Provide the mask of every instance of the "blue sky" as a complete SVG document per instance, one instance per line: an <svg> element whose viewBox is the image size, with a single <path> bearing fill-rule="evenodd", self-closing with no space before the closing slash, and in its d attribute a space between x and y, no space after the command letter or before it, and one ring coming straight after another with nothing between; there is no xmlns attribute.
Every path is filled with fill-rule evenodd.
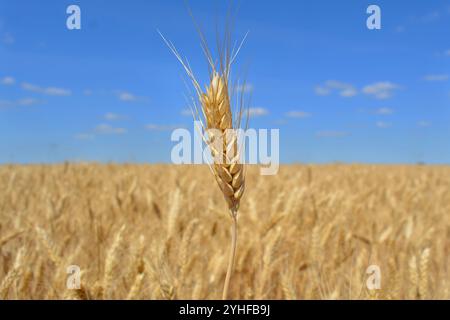
<svg viewBox="0 0 450 320"><path fill-rule="evenodd" d="M248 30L249 35L236 64L236 75L245 73L252 99L252 128L280 128L280 156L282 162L329 162L412 163L420 161L431 163L450 163L450 1L277 1L241 0L234 37L239 40ZM183 70L157 34L157 28L187 57L202 83L206 82L207 70L195 29L182 0L158 1L74 1L48 0L42 1L0 0L0 163L18 162L22 163L75 161L168 162L173 144L170 139L171 129L180 126L192 128L192 119L184 114L186 93ZM202 26L210 42L214 43L216 21L223 21L226 1L189 1L193 13ZM372 3L381 7L382 30L368 30L366 9ZM71 3L81 7L81 30L68 30L66 9Z"/></svg>

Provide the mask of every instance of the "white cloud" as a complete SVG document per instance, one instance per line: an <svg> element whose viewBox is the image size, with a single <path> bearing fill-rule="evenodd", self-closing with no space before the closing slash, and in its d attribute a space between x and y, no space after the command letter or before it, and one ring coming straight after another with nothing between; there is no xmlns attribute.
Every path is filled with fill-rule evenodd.
<svg viewBox="0 0 450 320"><path fill-rule="evenodd" d="M331 94L334 90L338 92L340 96L345 97L352 97L356 95L357 91L355 87L351 84L334 80L327 80L324 85L318 86L315 87L315 91L316 95L318 95L323 96Z"/></svg>
<svg viewBox="0 0 450 320"><path fill-rule="evenodd" d="M148 130L155 131L169 131L174 130L178 128L180 128L180 126L168 125L167 125L149 124L144 127Z"/></svg>
<svg viewBox="0 0 450 320"><path fill-rule="evenodd" d="M395 32L400 33L404 32L406 30L405 26L400 26L402 25L398 26L395 28Z"/></svg>
<svg viewBox="0 0 450 320"><path fill-rule="evenodd" d="M125 91L117 91L115 92L119 100L126 102L147 102L149 99L146 97L142 96L138 96L132 93Z"/></svg>
<svg viewBox="0 0 450 320"><path fill-rule="evenodd" d="M85 89L83 92L84 95L89 96L93 94L93 91L89 89Z"/></svg>
<svg viewBox="0 0 450 320"><path fill-rule="evenodd" d="M255 107L253 108L249 108L248 112L249 116L254 117L263 116L268 114L268 110L264 108L259 107Z"/></svg>
<svg viewBox="0 0 450 320"><path fill-rule="evenodd" d="M386 122L381 121L377 121L379 122L376 122L376 126L379 128L388 128L392 126L391 124Z"/></svg>
<svg viewBox="0 0 450 320"><path fill-rule="evenodd" d="M445 55L448 56L450 56L450 50L449 48L446 52L445 50Z"/></svg>
<svg viewBox="0 0 450 320"><path fill-rule="evenodd" d="M127 132L128 131L124 128L122 128L114 127L108 124L99 124L95 129L96 132L100 134L123 134Z"/></svg>
<svg viewBox="0 0 450 320"><path fill-rule="evenodd" d="M331 92L331 90L325 87L320 86L316 86L315 89L315 94L321 96L325 96L330 94Z"/></svg>
<svg viewBox="0 0 450 320"><path fill-rule="evenodd" d="M7 76L1 79L1 83L4 85L11 85L15 84L15 79L13 77Z"/></svg>
<svg viewBox="0 0 450 320"><path fill-rule="evenodd" d="M346 88L351 85L344 83L340 81L334 80L328 80L325 82L325 86L329 88L335 89L339 89Z"/></svg>
<svg viewBox="0 0 450 320"><path fill-rule="evenodd" d="M0 100L0 107L8 107L25 106L29 106L41 103L42 101L32 98L22 98L14 101L6 100Z"/></svg>
<svg viewBox="0 0 450 320"><path fill-rule="evenodd" d="M75 135L74 138L78 140L91 140L95 137L94 133L104 135L123 134L127 133L127 129L119 127L115 127L109 124L102 123L102 124L97 125L91 133L80 133ZM111 113L107 113L104 118L115 118L116 115Z"/></svg>
<svg viewBox="0 0 450 320"><path fill-rule="evenodd" d="M382 115L389 115L393 113L394 111L393 109L384 107L383 108L379 108L376 112L377 114Z"/></svg>
<svg viewBox="0 0 450 320"><path fill-rule="evenodd" d="M340 137L344 137L349 136L349 134L348 132L340 131L320 131L316 133L316 136L322 138L327 138Z"/></svg>
<svg viewBox="0 0 450 320"><path fill-rule="evenodd" d="M104 115L104 119L110 121L122 120L126 119L126 116L121 115L110 112L109 112Z"/></svg>
<svg viewBox="0 0 450 320"><path fill-rule="evenodd" d="M445 81L449 79L449 75L447 74L432 74L430 75L426 75L424 78L425 81Z"/></svg>
<svg viewBox="0 0 450 320"><path fill-rule="evenodd" d="M287 113L286 112L286 116L292 118L306 118L311 116L311 114L303 111L291 111Z"/></svg>
<svg viewBox="0 0 450 320"><path fill-rule="evenodd" d="M40 103L40 100L39 100L32 98L22 98L17 101L17 105L22 106L28 106Z"/></svg>
<svg viewBox="0 0 450 320"><path fill-rule="evenodd" d="M416 124L420 127L429 127L431 126L431 122L423 120L420 121Z"/></svg>
<svg viewBox="0 0 450 320"><path fill-rule="evenodd" d="M343 97L352 97L356 95L357 94L357 90L354 88L347 88L342 90L341 89L340 95Z"/></svg>
<svg viewBox="0 0 450 320"><path fill-rule="evenodd" d="M68 96L72 94L71 90L61 88L53 87L41 87L33 84L27 83L22 83L22 88L25 90L33 92L40 93L45 95L56 96Z"/></svg>
<svg viewBox="0 0 450 320"><path fill-rule="evenodd" d="M93 134L85 133L79 133L74 136L75 139L80 140L92 140L95 136Z"/></svg>
<svg viewBox="0 0 450 320"><path fill-rule="evenodd" d="M29 83L22 83L22 87L25 91L26 90L34 92L38 92L42 90L43 89L35 85L33 85Z"/></svg>
<svg viewBox="0 0 450 320"><path fill-rule="evenodd" d="M138 98L134 95L130 93L126 92L120 92L118 96L120 100L125 101L136 101L137 99Z"/></svg>
<svg viewBox="0 0 450 320"><path fill-rule="evenodd" d="M377 99L387 99L391 97L393 93L393 91L399 88L399 85L393 83L388 81L383 81L385 82L378 82L365 86L362 90L362 92L368 95L372 95Z"/></svg>
<svg viewBox="0 0 450 320"><path fill-rule="evenodd" d="M71 95L71 91L66 89L54 87L47 87L49 88L45 88L43 93L47 95L56 96L66 96Z"/></svg>

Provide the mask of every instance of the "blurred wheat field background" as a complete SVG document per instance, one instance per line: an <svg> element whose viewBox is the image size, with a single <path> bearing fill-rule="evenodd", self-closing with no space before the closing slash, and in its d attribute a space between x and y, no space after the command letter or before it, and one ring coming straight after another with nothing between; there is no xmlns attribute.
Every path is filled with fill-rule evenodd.
<svg viewBox="0 0 450 320"><path fill-rule="evenodd" d="M206 166L63 164L59 165L0 165L0 299L220 299L229 248L229 217L225 202ZM274 176L261 176L257 167L249 166L247 174L247 187L239 213L239 236L236 263L229 294L232 299L449 299L450 213L450 166L337 165L282 165L279 174ZM366 269L371 265L379 265L381 273L381 290L368 290ZM66 286L69 265L78 265L81 270L81 290L69 290Z"/></svg>

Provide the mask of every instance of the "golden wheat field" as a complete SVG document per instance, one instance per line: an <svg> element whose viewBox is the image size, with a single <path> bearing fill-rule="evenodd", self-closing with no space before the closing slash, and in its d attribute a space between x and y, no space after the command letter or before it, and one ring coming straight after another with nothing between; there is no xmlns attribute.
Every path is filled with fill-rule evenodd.
<svg viewBox="0 0 450 320"><path fill-rule="evenodd" d="M220 299L229 251L230 225L226 204L207 167L199 166L84 164L63 164L59 165L5 165L0 167L0 299ZM450 245L450 166L400 166L336 165L284 165L276 176L261 176L257 167L248 167L246 189L239 212L239 230L237 256L228 297L235 299L449 299ZM381 273L381 289L368 290L366 269L371 265L379 266ZM68 269L72 265L80 266L81 273L81 290L67 289Z"/></svg>

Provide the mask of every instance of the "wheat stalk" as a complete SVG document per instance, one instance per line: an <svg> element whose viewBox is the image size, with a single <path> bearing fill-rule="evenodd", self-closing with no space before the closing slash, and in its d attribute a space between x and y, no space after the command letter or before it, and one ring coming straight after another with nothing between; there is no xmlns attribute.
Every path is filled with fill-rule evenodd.
<svg viewBox="0 0 450 320"><path fill-rule="evenodd" d="M209 69L210 82L203 91L187 61L185 62L172 43L166 39L160 34L166 44L182 65L191 80L197 96L193 98L191 107L193 118L201 124L201 136L208 146L213 158L213 163L209 163L210 168L217 183L221 190L228 207L231 219L231 243L227 270L222 297L223 299L227 299L235 259L237 243L237 220L239 205L245 189L245 168L241 162L237 131L241 127L243 98L241 94L234 123L231 106L232 88L230 81L231 67L246 37L246 35L236 50L230 50L230 36L227 32L223 46L218 45L219 64L214 63L214 60L202 32L199 30L203 49L209 64ZM198 103L201 107L199 112Z"/></svg>

